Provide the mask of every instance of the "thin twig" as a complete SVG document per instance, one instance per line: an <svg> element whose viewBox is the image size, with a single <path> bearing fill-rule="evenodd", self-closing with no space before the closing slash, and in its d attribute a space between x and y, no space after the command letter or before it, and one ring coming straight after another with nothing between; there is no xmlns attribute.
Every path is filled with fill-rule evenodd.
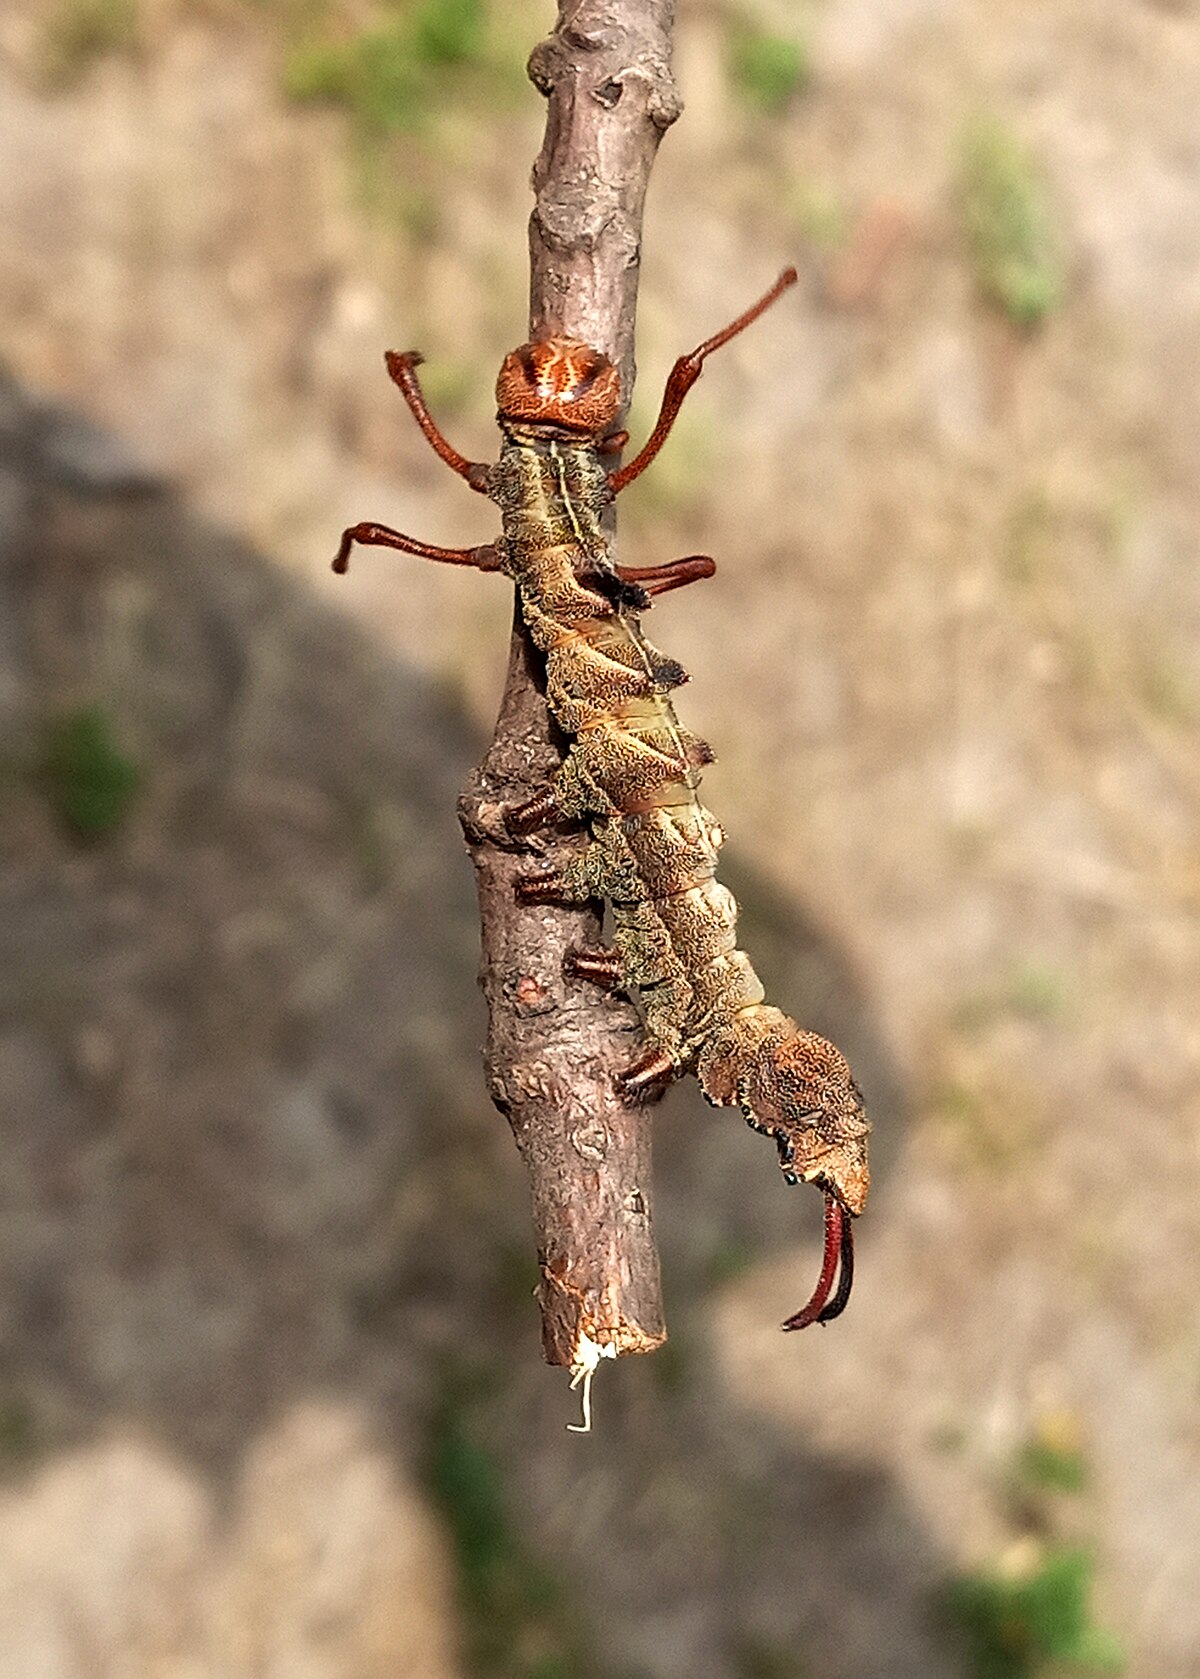
<svg viewBox="0 0 1200 1679"><path fill-rule="evenodd" d="M493 744L462 795L460 815L476 869L482 921L482 982L490 1014L486 1061L490 1094L509 1120L530 1174L541 1278L539 1296L546 1361L581 1370L589 1360L651 1350L665 1339L650 1184L650 1114L621 1104L614 1076L634 1058L640 1029L632 1007L561 973L567 949L598 942L596 911L518 906L513 888L535 855L542 866L562 867L584 839L565 832L516 843L504 830L498 811L542 789L558 767L564 745L546 711L540 664L518 620ZM556 30L530 56L529 76L548 99L547 132L532 175L537 203L531 220L531 339L563 334L596 345L620 365L626 404L634 381L633 338L643 201L658 142L679 110L670 64L673 0L560 0Z"/></svg>

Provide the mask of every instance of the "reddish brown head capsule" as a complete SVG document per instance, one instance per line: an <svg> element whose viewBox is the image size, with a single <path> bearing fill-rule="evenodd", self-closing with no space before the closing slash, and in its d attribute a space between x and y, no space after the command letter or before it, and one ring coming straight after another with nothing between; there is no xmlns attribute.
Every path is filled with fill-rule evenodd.
<svg viewBox="0 0 1200 1679"><path fill-rule="evenodd" d="M523 345L506 357L499 374L496 391L499 414L503 420L553 424L584 433L599 433L610 425L618 413L620 394L618 370L603 353L581 342L558 338Z"/></svg>

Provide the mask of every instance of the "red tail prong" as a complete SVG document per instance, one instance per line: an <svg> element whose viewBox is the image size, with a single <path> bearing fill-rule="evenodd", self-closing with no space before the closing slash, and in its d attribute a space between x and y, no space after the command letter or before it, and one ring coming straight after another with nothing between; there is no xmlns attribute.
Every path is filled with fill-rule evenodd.
<svg viewBox="0 0 1200 1679"><path fill-rule="evenodd" d="M827 1192L825 1198L825 1237L822 1269L815 1290L806 1305L781 1325L784 1331L798 1330L822 1320L844 1249L844 1232L849 1223L849 1218L839 1200L831 1193ZM839 1301L834 1297L838 1312L844 1308L845 1298ZM845 1292L848 1299L848 1286Z"/></svg>
<svg viewBox="0 0 1200 1679"><path fill-rule="evenodd" d="M817 1321L822 1324L833 1321L845 1310L850 1298L854 1276L854 1253L853 1220L849 1214L844 1212L843 1217L840 1256L840 1268L837 1288L833 1297L820 1313Z"/></svg>

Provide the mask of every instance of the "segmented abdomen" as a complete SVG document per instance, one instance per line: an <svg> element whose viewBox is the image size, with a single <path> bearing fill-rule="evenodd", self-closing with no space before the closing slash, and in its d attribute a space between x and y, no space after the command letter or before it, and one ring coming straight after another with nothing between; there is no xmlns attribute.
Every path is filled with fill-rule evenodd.
<svg viewBox="0 0 1200 1679"><path fill-rule="evenodd" d="M736 949L736 902L715 877L722 830L697 797L701 766L712 760L708 746L679 724L667 693L687 679L683 670L644 639L635 617L625 612L577 621L569 627L549 622L536 602L526 601L525 610L535 639L547 649L548 698L558 721L575 738L558 780L558 801L565 814L588 818L594 842L579 864L577 886L612 903L615 939L628 980L639 987L649 1035L684 1068L693 1062L699 1043L737 1010L762 1000L763 990L746 955Z"/></svg>
<svg viewBox="0 0 1200 1679"><path fill-rule="evenodd" d="M599 524L598 467L577 451L521 451L507 463L514 479L513 516L506 518L510 563L532 638L546 656L548 703L572 744L556 781L556 799L563 814L588 820L593 841L568 873L567 884L576 896L607 899L625 979L638 990L648 1036L682 1070L694 1070L707 1097L719 1105L741 1105L753 1125L776 1138L786 1175L825 1181L856 1214L867 1198L866 1116L841 1052L764 1002L764 991L747 954L736 947L737 906L732 894L715 877L722 830L697 797L701 768L713 759L706 744L679 724L668 694L688 679L683 668L647 642L632 611L613 604L615 578Z"/></svg>

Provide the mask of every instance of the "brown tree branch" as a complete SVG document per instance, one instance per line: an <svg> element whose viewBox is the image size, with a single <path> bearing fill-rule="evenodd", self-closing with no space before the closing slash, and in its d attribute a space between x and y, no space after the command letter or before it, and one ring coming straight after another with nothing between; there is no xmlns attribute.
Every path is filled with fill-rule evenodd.
<svg viewBox="0 0 1200 1679"><path fill-rule="evenodd" d="M632 1007L561 973L568 949L598 943L596 909L524 908L515 901L514 883L534 866L562 867L583 842L581 834L557 833L518 843L502 827L499 810L542 789L558 767L565 746L546 711L540 658L530 645L518 618L494 741L461 797L460 815L476 871L482 922L482 982L490 1015L486 1060L490 1094L508 1118L530 1174L541 1278L539 1293L546 1361L582 1369L597 1357L649 1351L665 1339L650 1186L650 1114L621 1104L614 1077L636 1054L640 1028ZM680 111L670 67L673 0L560 0L556 32L533 50L529 76L548 99L547 132L532 175L536 202L530 225L531 275L530 337L569 336L599 347L620 365L626 404L634 381L633 339L643 202L659 138Z"/></svg>

